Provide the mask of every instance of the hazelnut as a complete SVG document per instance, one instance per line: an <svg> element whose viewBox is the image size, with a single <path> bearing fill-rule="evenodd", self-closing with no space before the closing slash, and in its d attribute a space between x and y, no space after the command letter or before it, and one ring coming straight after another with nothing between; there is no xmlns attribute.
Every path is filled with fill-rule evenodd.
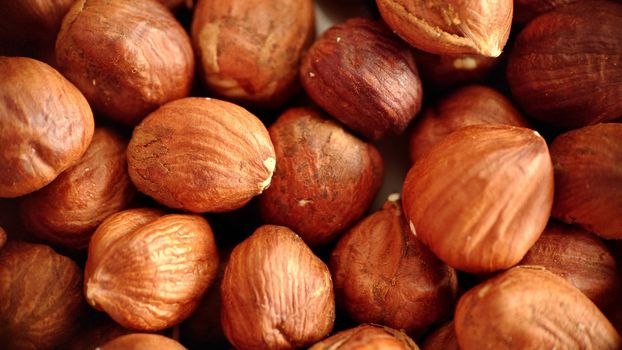
<svg viewBox="0 0 622 350"><path fill-rule="evenodd" d="M422 87L411 50L380 22L364 18L354 18L328 29L312 46L303 59L300 74L302 84L309 96L327 112L361 135L374 140L379 139L389 133L400 134L420 110L422 99Z"/></svg>
<svg viewBox="0 0 622 350"><path fill-rule="evenodd" d="M105 128L96 128L92 141L86 152L76 165L62 173L48 186L23 198L20 204L21 219L35 236L52 244L68 248L79 249L87 247L92 233L105 218L125 208L133 197L135 190L128 175L125 155L126 141L113 130Z"/></svg>
<svg viewBox="0 0 622 350"><path fill-rule="evenodd" d="M422 350L460 350L457 340L455 332L454 322L452 320L442 325L425 338L425 342L423 343Z"/></svg>
<svg viewBox="0 0 622 350"><path fill-rule="evenodd" d="M552 216L567 223L576 224L606 239L622 239L622 124L616 123L607 123L586 127L564 133L555 138L551 145L551 157L553 161L555 173L555 195Z"/></svg>
<svg viewBox="0 0 622 350"><path fill-rule="evenodd" d="M314 9L312 0L202 0L197 3L192 25L192 37L196 53L201 66L201 77L206 86L217 95L245 104L263 107L277 107L298 90L298 71L302 52L308 48L314 38Z"/></svg>
<svg viewBox="0 0 622 350"><path fill-rule="evenodd" d="M574 128L615 119L622 115L622 35L622 4L613 1L597 0L585 0L568 5L542 15L533 20L518 36L509 56L507 71L507 78L514 97L528 115L542 122L561 128Z"/></svg>
<svg viewBox="0 0 622 350"><path fill-rule="evenodd" d="M574 2L579 0L514 0L514 17L513 19L514 23L523 24L527 23L539 15L544 13Z"/></svg>
<svg viewBox="0 0 622 350"><path fill-rule="evenodd" d="M358 323L374 322L410 332L422 329L451 314L457 290L457 277L454 270L439 260L412 235L403 216L398 194L393 194L381 210L364 219L342 236L333 251L330 260L330 268L334 281L337 304L346 311L350 318Z"/></svg>
<svg viewBox="0 0 622 350"><path fill-rule="evenodd" d="M82 91L95 110L108 118L126 124L135 125L150 112L166 102L188 96L191 87L194 73L194 58L191 43L187 33L165 6L156 0L77 0L66 16L56 41L56 58L62 73Z"/></svg>
<svg viewBox="0 0 622 350"><path fill-rule="evenodd" d="M539 265L565 279L582 292L598 306L602 309L618 301L620 293L620 279L614 256L607 246L595 236L579 228L551 221L542 234L520 263L522 265Z"/></svg>
<svg viewBox="0 0 622 350"><path fill-rule="evenodd" d="M268 132L260 120L243 108L228 102L206 98L186 98L166 104L151 114L135 129L127 151L130 177L139 190L168 207L196 212L223 212L240 208L270 185L275 165L275 153Z"/></svg>
<svg viewBox="0 0 622 350"><path fill-rule="evenodd" d="M340 332L314 345L308 350L330 350L334 349L345 350L372 349L395 350L417 350L419 349L413 340L403 332L385 326L370 324L365 324Z"/></svg>
<svg viewBox="0 0 622 350"><path fill-rule="evenodd" d="M621 349L622 339L607 319L588 298L562 278L540 267L519 266L511 269L479 285L465 293L460 299L455 312L455 329L460 348L465 350L480 349Z"/></svg>
<svg viewBox="0 0 622 350"><path fill-rule="evenodd" d="M456 0L440 1L414 0L375 0L378 6L383 19L397 34L416 48L432 53L444 55L467 54L476 54L492 57L496 57L500 55L507 41L511 28L513 9L513 0L478 0L460 1Z"/></svg>
<svg viewBox="0 0 622 350"><path fill-rule="evenodd" d="M86 150L92 138L94 127L94 120L90 107L80 91L49 65L32 59L19 57L0 57L0 134L0 188L0 197L18 197L42 188L53 180L63 171L77 162Z"/></svg>
<svg viewBox="0 0 622 350"><path fill-rule="evenodd" d="M454 132L435 145L414 164L406 178L403 189L403 205L412 232L442 260L456 269L474 273L490 272L511 267L519 262L539 237L545 227L549 217L553 200L553 169L545 140L537 132L525 128L501 125L477 125L467 127Z"/></svg>
<svg viewBox="0 0 622 350"><path fill-rule="evenodd" d="M524 119L507 98L492 88L479 85L472 85L460 89L443 99L435 106L428 108L423 116L416 122L409 139L410 155L413 162L419 159L437 143L452 132L470 125L491 124L498 124L529 127L529 123Z"/></svg>
<svg viewBox="0 0 622 350"><path fill-rule="evenodd" d="M364 214L380 187L383 175L383 164L381 156L374 146L360 140L343 129L339 124L325 119L315 110L307 108L293 108L285 112L270 128L270 135L275 147L277 164L271 187L266 190L260 198L259 206L263 219L269 223L287 226L296 232L311 246L326 245Z"/></svg>
<svg viewBox="0 0 622 350"><path fill-rule="evenodd" d="M97 348L97 350L186 350L186 348L176 341L161 335L153 334L148 334L135 333L121 336Z"/></svg>
<svg viewBox="0 0 622 350"><path fill-rule="evenodd" d="M327 267L294 232L285 227L266 225L258 228L250 237L234 248L225 271L221 287L222 307L221 320L225 335L236 349L291 349L309 346L328 335L332 328L335 317L334 295L330 273Z"/></svg>
<svg viewBox="0 0 622 350"><path fill-rule="evenodd" d="M199 216L179 214L163 215L159 211L151 209L132 209L109 216L96 230L89 245L88 258L86 263L84 291L89 304L95 308L104 311L125 328L144 331L156 331L175 325L187 317L196 309L201 297L215 278L218 265L218 255L212 231L206 220Z"/></svg>
<svg viewBox="0 0 622 350"><path fill-rule="evenodd" d="M0 341L4 349L52 349L70 338L78 325L83 309L82 280L80 268L69 258L59 255L47 246L16 241L10 241L0 251L0 322Z"/></svg>

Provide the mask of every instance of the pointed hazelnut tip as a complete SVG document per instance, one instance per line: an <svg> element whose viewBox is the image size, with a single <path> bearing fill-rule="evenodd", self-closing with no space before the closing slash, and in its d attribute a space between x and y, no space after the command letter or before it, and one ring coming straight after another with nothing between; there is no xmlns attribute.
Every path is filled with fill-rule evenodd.
<svg viewBox="0 0 622 350"><path fill-rule="evenodd" d="M388 201L392 202L396 202L400 200L401 196L401 194L399 193L391 193L387 198Z"/></svg>
<svg viewBox="0 0 622 350"><path fill-rule="evenodd" d="M259 184L259 194L260 194L270 185L272 177L273 177L274 171L276 164L276 159L272 157L268 157L263 163L266 168L269 172L269 176L263 181Z"/></svg>

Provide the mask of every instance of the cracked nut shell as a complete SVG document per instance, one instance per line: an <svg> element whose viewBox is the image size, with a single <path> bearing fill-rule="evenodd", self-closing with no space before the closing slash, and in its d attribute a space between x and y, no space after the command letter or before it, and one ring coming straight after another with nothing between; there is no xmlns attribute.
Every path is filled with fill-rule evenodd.
<svg viewBox="0 0 622 350"><path fill-rule="evenodd" d="M117 322L128 329L147 331L158 331L177 324L190 315L196 308L202 296L216 276L219 259L212 230L206 220L197 215L177 214L163 215L160 211L152 209L131 209L112 215L101 224L94 234L89 245L88 258L86 263L84 291L89 304L99 310L104 311Z"/></svg>
<svg viewBox="0 0 622 350"><path fill-rule="evenodd" d="M309 350L335 350L333 349L346 350L376 349L391 350L417 350L419 349L415 343L409 336L402 332L388 327L372 324L364 324L335 334L328 338L312 346Z"/></svg>
<svg viewBox="0 0 622 350"><path fill-rule="evenodd" d="M328 268L295 233L286 227L267 225L258 228L250 237L234 248L224 274L221 286L222 307L221 320L225 335L236 349L289 349L307 347L328 335L332 329L335 317L335 307L332 281Z"/></svg>
<svg viewBox="0 0 622 350"><path fill-rule="evenodd" d="M243 108L228 102L206 98L186 98L166 104L151 114L134 130L127 152L130 177L138 189L168 207L196 212L219 212L235 210L243 206L269 186L275 166L275 153L268 132L260 120Z"/></svg>

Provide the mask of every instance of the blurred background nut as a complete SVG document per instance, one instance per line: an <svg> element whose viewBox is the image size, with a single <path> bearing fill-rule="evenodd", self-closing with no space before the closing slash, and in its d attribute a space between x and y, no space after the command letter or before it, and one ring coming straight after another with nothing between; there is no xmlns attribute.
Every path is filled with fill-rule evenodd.
<svg viewBox="0 0 622 350"><path fill-rule="evenodd" d="M132 209L112 215L101 224L94 234L89 245L88 259L86 264L84 289L87 301L95 308L106 312L117 322L126 328L145 331L157 331L174 325L185 319L196 309L201 297L213 281L216 275L218 266L218 254L211 228L204 218L194 215L176 214L164 215L155 209Z"/></svg>
<svg viewBox="0 0 622 350"><path fill-rule="evenodd" d="M49 183L63 171L77 162L87 149L93 135L94 123L92 112L84 96L68 81L49 65L32 59L19 57L0 57L0 134L0 197L18 197L42 188Z"/></svg>
<svg viewBox="0 0 622 350"><path fill-rule="evenodd" d="M603 310L608 306L619 301L620 289L620 278L615 259L608 247L597 237L579 228L552 221L551 220L538 240L528 252L520 263L522 265L539 265L562 277L582 292L598 306Z"/></svg>
<svg viewBox="0 0 622 350"><path fill-rule="evenodd" d="M422 346L422 350L460 350L455 333L455 329L453 320L448 322L447 322L439 327L433 332L426 337L424 342Z"/></svg>
<svg viewBox="0 0 622 350"><path fill-rule="evenodd" d="M412 162L418 160L437 143L452 132L470 125L491 124L499 124L523 127L529 127L529 123L524 119L508 99L500 93L493 89L482 85L470 85L454 92L440 101L436 106L429 107L421 117L415 123L409 138L409 149Z"/></svg>
<svg viewBox="0 0 622 350"><path fill-rule="evenodd" d="M622 36L622 4L614 1L598 0L586 0L567 5L537 17L520 32L510 53L507 68L507 78L514 97L529 116L556 127L565 128L574 128L615 119L622 115Z"/></svg>
<svg viewBox="0 0 622 350"><path fill-rule="evenodd" d="M365 213L382 183L383 169L382 159L376 148L371 144L365 143L349 133L336 123L325 119L315 110L307 108L293 108L285 112L270 128L270 135L276 151L277 164L271 186L261 195L259 205L263 219L268 223L282 225L289 227L302 237L306 243L312 246L324 245L328 243Z"/></svg>
<svg viewBox="0 0 622 350"><path fill-rule="evenodd" d="M588 349L621 349L622 340L611 324L592 302L582 293L562 278L540 267L519 266L509 270L471 289L460 298L455 314L455 330L460 348L465 350L478 349Z"/></svg>
<svg viewBox="0 0 622 350"><path fill-rule="evenodd" d="M551 145L551 156L553 161L555 173L555 197L552 214L556 218L571 224L577 224L587 230L607 239L622 239L622 123L604 123L567 132L558 136Z"/></svg>
<svg viewBox="0 0 622 350"><path fill-rule="evenodd" d="M544 13L574 2L579 0L514 0L514 23L523 24L527 23L539 15Z"/></svg>
<svg viewBox="0 0 622 350"><path fill-rule="evenodd" d="M186 350L186 348L176 341L161 335L151 334L134 333L132 334L124 335L110 341L102 346L98 347L97 350Z"/></svg>
<svg viewBox="0 0 622 350"><path fill-rule="evenodd" d="M376 140L388 134L400 134L420 110L422 101L422 89L416 66L410 48L398 38L382 23L364 18L354 18L331 28L318 39L304 56L300 72L301 81L308 95L325 110L353 130L367 138Z"/></svg>
<svg viewBox="0 0 622 350"><path fill-rule="evenodd" d="M166 104L151 114L135 129L127 151L130 178L139 190L168 207L196 212L223 212L240 208L270 185L276 161L274 149L267 130L260 120L243 108L228 102L206 98L186 98Z"/></svg>
<svg viewBox="0 0 622 350"><path fill-rule="evenodd" d="M80 320L79 328L69 340L57 349L70 350L91 350L96 349L107 342L124 335L133 333L133 331L124 328L115 322L106 315L99 312L93 312L88 314L89 317Z"/></svg>
<svg viewBox="0 0 622 350"><path fill-rule="evenodd" d="M330 258L330 268L333 277L338 306L345 309L350 318L359 323L377 323L409 332L422 329L451 314L457 290L457 277L454 270L442 262L420 243L410 231L402 212L398 194L393 194L382 209L361 221L340 238Z"/></svg>
<svg viewBox="0 0 622 350"><path fill-rule="evenodd" d="M47 246L14 241L10 241L0 252L0 342L3 348L8 350L27 349L52 349L69 339L78 326L84 304L82 289L82 271L72 260L58 254Z"/></svg>
<svg viewBox="0 0 622 350"><path fill-rule="evenodd" d="M65 18L56 42L56 56L60 71L82 91L95 110L108 118L126 124L135 125L150 112L166 102L187 96L191 88L194 72L194 57L189 36L166 7L156 0L77 0Z"/></svg>
<svg viewBox="0 0 622 350"><path fill-rule="evenodd" d="M86 152L76 165L62 173L48 186L23 198L20 204L21 219L37 238L58 246L75 249L87 248L90 237L99 224L107 217L125 208L133 197L135 190L128 175L125 151L127 142L112 129L96 128L92 141Z"/></svg>
<svg viewBox="0 0 622 350"><path fill-rule="evenodd" d="M397 34L416 48L432 53L449 55L462 54L478 54L492 57L496 57L500 55L507 41L511 29L513 9L513 0L457 0L439 1L417 0L376 0L379 9L383 19Z"/></svg>
<svg viewBox="0 0 622 350"><path fill-rule="evenodd" d="M221 287L222 306L221 321L226 336L236 349L290 349L306 347L320 340L329 334L332 329L335 317L335 308L333 288L329 269L296 234L286 227L266 225L258 228L250 237L234 248L225 272Z"/></svg>
<svg viewBox="0 0 622 350"><path fill-rule="evenodd" d="M474 273L490 272L511 267L519 262L539 237L544 229L549 218L553 200L553 170L546 142L537 132L526 128L501 125L476 125L461 129L447 136L416 162L407 175L403 189L403 205L412 232L442 260L456 269Z"/></svg>
<svg viewBox="0 0 622 350"><path fill-rule="evenodd" d="M263 107L277 107L284 103L299 87L298 72L301 54L312 42L314 35L314 9L312 0L202 0L197 2L192 27L192 36L194 45L201 67L201 76L206 86L218 96L235 100L239 103Z"/></svg>
<svg viewBox="0 0 622 350"><path fill-rule="evenodd" d="M344 350L372 349L393 350L417 350L419 349L413 340L404 333L391 328L378 325L369 324L365 324L335 334L311 347L310 350L331 350L335 349Z"/></svg>

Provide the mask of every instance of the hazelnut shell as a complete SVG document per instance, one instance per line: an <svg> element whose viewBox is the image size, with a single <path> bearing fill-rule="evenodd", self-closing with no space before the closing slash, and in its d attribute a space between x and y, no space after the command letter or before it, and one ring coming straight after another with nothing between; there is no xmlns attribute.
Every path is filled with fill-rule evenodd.
<svg viewBox="0 0 622 350"><path fill-rule="evenodd" d="M364 324L353 328L342 331L312 346L309 350L331 350L335 349L346 350L380 349L393 350L418 350L419 348L411 338L403 332L384 326L372 324Z"/></svg>
<svg viewBox="0 0 622 350"><path fill-rule="evenodd" d="M161 335L151 334L134 333L132 334L124 335L112 340L97 348L99 350L186 350L186 348L176 341Z"/></svg>

